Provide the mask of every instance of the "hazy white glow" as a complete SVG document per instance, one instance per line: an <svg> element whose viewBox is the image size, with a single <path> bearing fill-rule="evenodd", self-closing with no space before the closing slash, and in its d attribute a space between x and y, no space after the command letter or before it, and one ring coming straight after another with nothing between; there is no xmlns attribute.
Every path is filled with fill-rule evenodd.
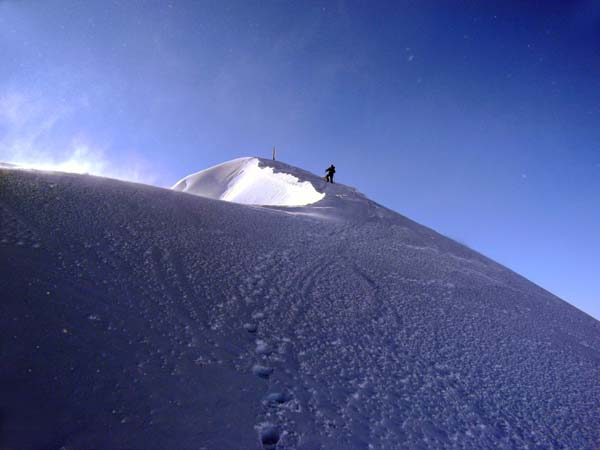
<svg viewBox="0 0 600 450"><path fill-rule="evenodd" d="M95 144L93 139L83 131L78 131L76 135L56 135L55 131L60 128L58 125L73 114L73 107L57 103L51 103L40 94L36 95L11 89L4 89L0 87L0 165L10 167L1 163L10 163L16 168L88 174L138 182L153 183L157 178L144 160L128 151L122 151L118 162L109 160L106 155L115 154L115 150Z"/></svg>
<svg viewBox="0 0 600 450"><path fill-rule="evenodd" d="M55 171L84 174L85 173L104 175L105 173L106 164L100 156L91 152L87 146L78 146L73 150L72 154L67 157L67 159L56 161L42 155L35 156L32 158L25 157L25 159L12 162L22 168L50 171Z"/></svg>
<svg viewBox="0 0 600 450"><path fill-rule="evenodd" d="M44 153L24 152L19 153L5 162L15 165L15 168L83 174L88 174L111 178L137 182L151 183L157 178L152 176L143 161L130 161L123 167L117 167L108 161L101 150L92 150L89 146L80 143L74 145L71 151L59 159Z"/></svg>

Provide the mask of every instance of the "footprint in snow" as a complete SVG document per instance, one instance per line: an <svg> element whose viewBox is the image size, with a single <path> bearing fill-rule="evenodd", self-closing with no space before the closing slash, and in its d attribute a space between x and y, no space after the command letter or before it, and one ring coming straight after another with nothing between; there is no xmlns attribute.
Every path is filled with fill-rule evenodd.
<svg viewBox="0 0 600 450"><path fill-rule="evenodd" d="M260 365L259 366L258 364L253 366L252 371L255 375L259 377L264 379L268 379L271 375L273 372L273 368L268 367Z"/></svg>
<svg viewBox="0 0 600 450"><path fill-rule="evenodd" d="M257 331L257 325L252 323L245 323L243 326L245 330L249 332L250 333L256 333Z"/></svg>
<svg viewBox="0 0 600 450"><path fill-rule="evenodd" d="M265 449L274 450L276 446L280 439L280 433L278 429L274 425L270 424L262 424L259 428L259 436L261 443Z"/></svg>
<svg viewBox="0 0 600 450"><path fill-rule="evenodd" d="M277 404L283 404L289 401L290 397L287 395L283 393L279 392L274 392L269 394L268 394L265 399L266 403Z"/></svg>

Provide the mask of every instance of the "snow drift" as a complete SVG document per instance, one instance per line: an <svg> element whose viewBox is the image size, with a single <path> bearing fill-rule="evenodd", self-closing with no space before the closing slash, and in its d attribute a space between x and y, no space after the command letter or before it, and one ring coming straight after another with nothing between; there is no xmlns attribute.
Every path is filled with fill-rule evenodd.
<svg viewBox="0 0 600 450"><path fill-rule="evenodd" d="M275 172L273 166L274 162L257 158L242 158L224 163L185 177L174 185L172 189L206 197L245 204L280 206L301 206L315 203L323 198L325 194L317 192L309 181L301 181L294 174ZM297 175L298 170L289 170Z"/></svg>
<svg viewBox="0 0 600 450"><path fill-rule="evenodd" d="M241 205L163 189L88 176L0 169L0 448L268 448L272 449L519 448L600 448L600 323L565 302L495 262L368 199L348 186L326 184L321 178L278 162L269 164L275 174L287 172L326 196L303 207ZM205 173L201 193L218 199L238 176L208 182Z"/></svg>

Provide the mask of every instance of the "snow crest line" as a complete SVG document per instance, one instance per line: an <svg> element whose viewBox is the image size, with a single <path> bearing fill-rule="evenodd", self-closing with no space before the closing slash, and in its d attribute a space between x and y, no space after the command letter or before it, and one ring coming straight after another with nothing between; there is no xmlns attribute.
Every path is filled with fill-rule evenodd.
<svg viewBox="0 0 600 450"><path fill-rule="evenodd" d="M304 206L318 202L324 198L325 194L317 191L311 182L300 180L297 174L277 172L264 161L261 168L259 158L239 158L188 176L176 183L173 189L201 196L243 204L273 206Z"/></svg>

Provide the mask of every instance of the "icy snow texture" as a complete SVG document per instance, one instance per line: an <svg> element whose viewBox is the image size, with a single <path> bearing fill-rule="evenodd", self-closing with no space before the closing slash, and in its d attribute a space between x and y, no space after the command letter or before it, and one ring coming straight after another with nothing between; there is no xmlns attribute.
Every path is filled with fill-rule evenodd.
<svg viewBox="0 0 600 450"><path fill-rule="evenodd" d="M0 448L240 448L249 449L600 448L600 323L516 274L473 251L376 204L347 186L326 184L319 177L273 162L275 171L291 173L327 195L318 204L298 208L239 205L152 187L80 175L0 170Z"/></svg>
<svg viewBox="0 0 600 450"><path fill-rule="evenodd" d="M261 168L259 158L239 158L187 176L174 185L172 189L211 198L244 204L279 206L301 206L314 203L322 199L325 195L316 191L311 183L307 181L300 182L297 177L289 173L282 173L274 172L273 167L265 166L264 161ZM292 168L289 172L295 172Z"/></svg>

